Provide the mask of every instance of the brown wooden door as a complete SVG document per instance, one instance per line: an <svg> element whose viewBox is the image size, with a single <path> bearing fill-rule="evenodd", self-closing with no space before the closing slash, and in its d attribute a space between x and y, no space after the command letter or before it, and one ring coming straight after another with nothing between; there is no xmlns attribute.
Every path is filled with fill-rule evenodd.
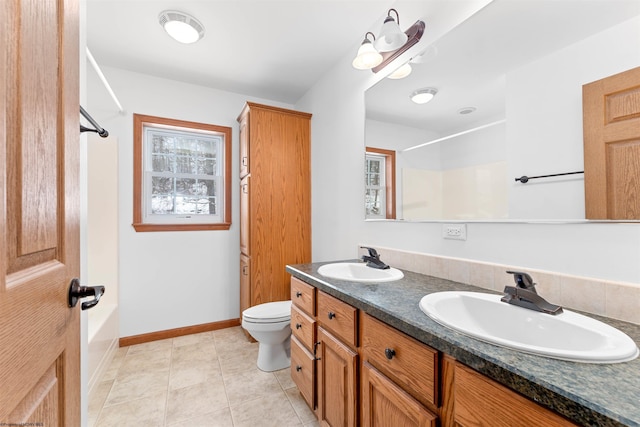
<svg viewBox="0 0 640 427"><path fill-rule="evenodd" d="M318 330L319 349L317 368L318 404L318 417L322 426L339 427L353 427L357 425L357 373L358 355L348 347L320 326Z"/></svg>
<svg viewBox="0 0 640 427"><path fill-rule="evenodd" d="M70 281L79 274L79 146L78 65L79 49L77 0L12 0L0 2L0 59L0 98L3 102L0 112L0 224L1 228L0 251L0 423L11 425L80 426L79 308L68 308L68 289Z"/></svg>
<svg viewBox="0 0 640 427"><path fill-rule="evenodd" d="M585 176L585 197L586 219L640 220L640 67L633 69L583 86L584 144Z"/></svg>

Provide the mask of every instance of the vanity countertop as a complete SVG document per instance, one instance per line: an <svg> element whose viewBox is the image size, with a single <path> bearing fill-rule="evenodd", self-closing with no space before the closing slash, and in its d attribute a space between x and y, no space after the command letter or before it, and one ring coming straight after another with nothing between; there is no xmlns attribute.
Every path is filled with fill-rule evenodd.
<svg viewBox="0 0 640 427"><path fill-rule="evenodd" d="M286 270L292 275L341 300L375 317L422 342L446 354L539 403L583 425L590 426L640 426L640 357L630 362L611 364L593 364L569 362L528 354L497 346L472 338L440 325L423 313L418 304L422 296L435 292L455 290L496 293L490 290L403 270L404 278L398 281L385 283L361 283L331 279L318 274L317 269L326 263L311 263L287 266ZM640 343L640 326L622 321L584 313L621 330L631 337L636 343Z"/></svg>

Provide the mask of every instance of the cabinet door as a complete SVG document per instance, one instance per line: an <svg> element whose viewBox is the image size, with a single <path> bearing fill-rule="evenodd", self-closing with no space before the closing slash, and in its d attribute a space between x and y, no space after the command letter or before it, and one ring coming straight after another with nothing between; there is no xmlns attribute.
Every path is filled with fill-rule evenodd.
<svg viewBox="0 0 640 427"><path fill-rule="evenodd" d="M241 312L250 307L251 305L251 279L250 258L242 253L240 256L240 308Z"/></svg>
<svg viewBox="0 0 640 427"><path fill-rule="evenodd" d="M249 112L246 112L242 117L239 122L240 155L240 179L250 173L249 162L249 125L248 127Z"/></svg>
<svg viewBox="0 0 640 427"><path fill-rule="evenodd" d="M455 421L458 426L476 426L485 425L495 427L565 427L577 425L475 371L459 363L456 363L454 376L455 388L455 399L454 403Z"/></svg>
<svg viewBox="0 0 640 427"><path fill-rule="evenodd" d="M369 363L365 362L362 368L362 427L382 426L425 427L436 427L437 417L429 411L410 395L374 368Z"/></svg>
<svg viewBox="0 0 640 427"><path fill-rule="evenodd" d="M320 343L316 356L318 360L317 370L318 378L318 415L321 425L333 427L355 427L357 420L357 402L356 387L358 355L348 347L321 327L318 327L318 339Z"/></svg>
<svg viewBox="0 0 640 427"><path fill-rule="evenodd" d="M250 191L250 176L247 176L241 180L240 191L240 252L248 256L251 256L250 247L250 197L249 199Z"/></svg>

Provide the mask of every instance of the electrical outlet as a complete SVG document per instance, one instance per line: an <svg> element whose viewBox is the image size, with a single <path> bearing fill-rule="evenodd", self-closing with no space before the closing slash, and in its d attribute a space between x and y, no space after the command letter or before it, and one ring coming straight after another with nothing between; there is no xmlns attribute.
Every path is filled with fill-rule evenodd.
<svg viewBox="0 0 640 427"><path fill-rule="evenodd" d="M448 239L462 240L466 240L466 224L444 224L442 230L443 238Z"/></svg>

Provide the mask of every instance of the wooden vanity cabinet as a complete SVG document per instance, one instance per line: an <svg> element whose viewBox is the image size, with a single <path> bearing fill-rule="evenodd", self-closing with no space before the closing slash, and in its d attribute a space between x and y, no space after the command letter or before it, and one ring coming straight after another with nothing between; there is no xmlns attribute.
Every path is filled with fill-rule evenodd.
<svg viewBox="0 0 640 427"><path fill-rule="evenodd" d="M358 414L358 386L357 382L358 376L358 353L341 341L330 332L319 326L318 331L317 369L318 405L316 412L321 425L334 427L345 426L356 426Z"/></svg>
<svg viewBox="0 0 640 427"><path fill-rule="evenodd" d="M361 373L362 393L362 426L436 427L438 417L428 410L402 388L365 361L362 365Z"/></svg>
<svg viewBox="0 0 640 427"><path fill-rule="evenodd" d="M318 291L317 300L318 343L316 355L317 359L317 385L318 389L317 414L320 424L334 427L343 426L358 426L359 407L358 390L358 367L359 359L357 350L358 342L358 310L351 306L323 292Z"/></svg>
<svg viewBox="0 0 640 427"><path fill-rule="evenodd" d="M317 338L317 331L315 317L316 289L292 276L291 278L290 295L292 303L291 320L292 337L291 342L291 375L293 380L309 407L315 410L317 397L316 372L316 358L315 354Z"/></svg>
<svg viewBox="0 0 640 427"><path fill-rule="evenodd" d="M311 261L311 196L310 173L310 114L248 102L238 117L240 145L240 245L243 269L249 262L251 268L245 270L240 282L240 312L250 307L263 303L290 299L290 276L285 270L286 264L299 264Z"/></svg>
<svg viewBox="0 0 640 427"><path fill-rule="evenodd" d="M561 427L576 426L578 425L522 396L464 365L456 361L455 366L454 417L456 425L463 427L483 425L490 425L494 427Z"/></svg>
<svg viewBox="0 0 640 427"><path fill-rule="evenodd" d="M437 421L439 371L438 366L438 352L401 332L366 314L362 314L361 319L362 389L362 426L392 425L413 426L435 426Z"/></svg>
<svg viewBox="0 0 640 427"><path fill-rule="evenodd" d="M322 426L341 427L372 426L407 427L467 427L484 425L494 427L569 427L578 425L515 392L383 322L320 290L292 276L291 281L292 319L291 375L305 401L315 413Z"/></svg>

